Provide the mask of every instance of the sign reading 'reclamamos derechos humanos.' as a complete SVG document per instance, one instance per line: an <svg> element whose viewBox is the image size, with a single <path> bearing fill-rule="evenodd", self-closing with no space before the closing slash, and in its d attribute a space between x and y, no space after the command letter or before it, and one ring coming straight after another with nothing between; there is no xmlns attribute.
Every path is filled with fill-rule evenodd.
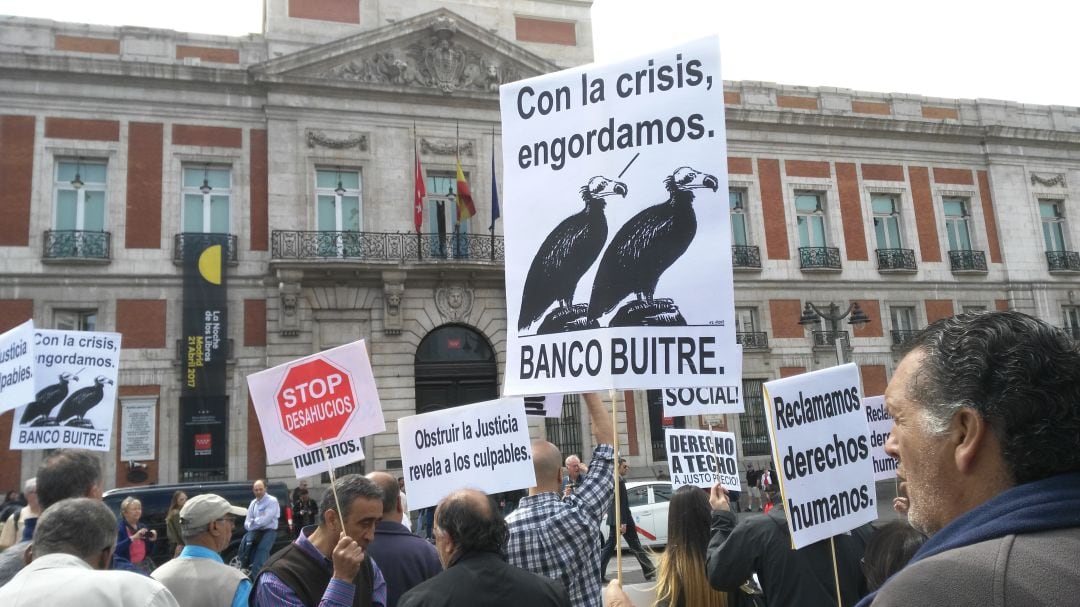
<svg viewBox="0 0 1080 607"><path fill-rule="evenodd" d="M505 188L506 281L508 330L505 394L522 395L609 389L739 386L741 379L730 364L742 355L735 338L723 91L718 38L714 36L611 64L593 64L501 86L501 100Z"/></svg>
<svg viewBox="0 0 1080 607"><path fill-rule="evenodd" d="M774 449L774 456L793 544L796 549L852 529L877 518L876 491L860 377L855 364L845 365L764 383L765 411Z"/></svg>
<svg viewBox="0 0 1080 607"><path fill-rule="evenodd" d="M869 438L874 470L875 480L886 480L896 477L897 461L886 453L884 447L891 433L894 423L885 406L884 396L864 397L863 404L868 422Z"/></svg>

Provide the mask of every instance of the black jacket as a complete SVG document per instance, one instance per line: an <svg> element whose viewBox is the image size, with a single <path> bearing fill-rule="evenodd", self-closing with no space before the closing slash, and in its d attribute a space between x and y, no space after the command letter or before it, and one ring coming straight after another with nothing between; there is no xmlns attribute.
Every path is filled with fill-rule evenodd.
<svg viewBox="0 0 1080 607"><path fill-rule="evenodd" d="M728 511L713 511L712 534L707 553L706 568L710 583L718 590L735 591L752 573L757 572L769 607L833 607L837 606L830 542L823 540L798 550L792 550L784 509L774 508L768 514L751 516L736 526L736 516ZM860 565L866 542L872 532L869 525L864 525L849 534L839 534L835 539L842 603L846 607L854 605L867 592Z"/></svg>
<svg viewBox="0 0 1080 607"><path fill-rule="evenodd" d="M449 568L406 592L398 602L398 607L447 607L456 606L483 607L570 607L568 592L559 582L510 565L497 554L485 552L465 554L452 562Z"/></svg>
<svg viewBox="0 0 1080 607"><path fill-rule="evenodd" d="M620 476L619 481L620 523L629 525L633 520L630 508L627 487L625 482ZM615 516L615 508L613 499L608 509L607 518L609 526L614 526Z"/></svg>

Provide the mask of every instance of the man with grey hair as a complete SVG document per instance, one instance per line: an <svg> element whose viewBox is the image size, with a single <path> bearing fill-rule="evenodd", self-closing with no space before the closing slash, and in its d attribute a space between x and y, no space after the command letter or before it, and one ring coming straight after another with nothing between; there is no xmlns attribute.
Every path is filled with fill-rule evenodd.
<svg viewBox="0 0 1080 607"><path fill-rule="evenodd" d="M304 529L293 543L271 556L255 579L254 602L255 607L310 606L321 604L386 607L387 588L382 573L366 552L383 511L383 493L371 480L352 473L341 478L324 492L320 505L318 526Z"/></svg>
<svg viewBox="0 0 1080 607"><path fill-rule="evenodd" d="M930 605L973 606L1074 604L1080 593L1080 577L1075 562L1080 543L1080 344L1061 330L1022 313L1013 311L964 314L934 322L913 338L911 351L901 360L885 392L886 406L895 423L884 449L899 462L897 472L906 482L910 525L932 536L902 570L890 578L877 592L863 599L859 606Z"/></svg>
<svg viewBox="0 0 1080 607"><path fill-rule="evenodd" d="M442 569L436 550L428 541L413 534L404 526L404 508L398 480L386 472L376 471L366 476L384 492L382 518L377 524L375 531L375 541L369 546L369 556L378 562L387 582L387 607L395 607L401 595L413 587L439 573Z"/></svg>
<svg viewBox="0 0 1080 607"><path fill-rule="evenodd" d="M245 607L248 603L251 586L250 579L237 569L224 564L220 554L230 543L237 517L246 515L246 509L231 504L216 494L201 494L187 500L179 513L179 517L184 547L180 555L155 570L151 576L167 587L183 607Z"/></svg>
<svg viewBox="0 0 1080 607"><path fill-rule="evenodd" d="M73 449L58 449L48 456L39 468L36 478L37 499L43 511L53 504L67 498L84 497L100 500L102 495L101 480L101 465L97 455L89 451ZM28 560L27 553L31 542L27 540L18 543L0 553L0 587L12 579ZM116 519L113 524L115 536Z"/></svg>
<svg viewBox="0 0 1080 607"><path fill-rule="evenodd" d="M9 582L0 589L0 603L6 607L36 607L40 605L78 605L82 607L178 607L176 600L164 586L149 578L120 571L105 571L110 565L116 540L116 519L112 511L99 500L86 498L74 498L60 501L46 509L41 516L33 537L32 561Z"/></svg>
<svg viewBox="0 0 1080 607"><path fill-rule="evenodd" d="M26 499L27 504L9 516L3 525L3 529L0 533L0 550L6 549L18 542L28 540L32 533L38 517L41 511L36 489L36 477L25 481L23 494Z"/></svg>

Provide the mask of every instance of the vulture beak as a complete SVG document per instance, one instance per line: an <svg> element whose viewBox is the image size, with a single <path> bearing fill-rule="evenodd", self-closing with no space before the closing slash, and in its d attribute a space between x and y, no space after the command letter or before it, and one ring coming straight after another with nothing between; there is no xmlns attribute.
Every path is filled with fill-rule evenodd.
<svg viewBox="0 0 1080 607"><path fill-rule="evenodd" d="M715 192L718 190L718 182L717 178L711 175L704 175L701 183L701 187L708 188Z"/></svg>
<svg viewBox="0 0 1080 607"><path fill-rule="evenodd" d="M621 182L615 182L613 188L613 192L625 198L628 192L627 186Z"/></svg>

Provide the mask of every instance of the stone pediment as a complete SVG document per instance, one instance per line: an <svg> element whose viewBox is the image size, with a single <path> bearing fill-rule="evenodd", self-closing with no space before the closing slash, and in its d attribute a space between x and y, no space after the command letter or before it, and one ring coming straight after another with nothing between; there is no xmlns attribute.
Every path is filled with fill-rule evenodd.
<svg viewBox="0 0 1080 607"><path fill-rule="evenodd" d="M394 91L425 89L447 95L459 94L496 96L499 85L557 70L559 66L481 28L447 9L440 9L425 14L266 62L251 69L257 80L268 83L290 83L320 86L380 89Z"/></svg>

